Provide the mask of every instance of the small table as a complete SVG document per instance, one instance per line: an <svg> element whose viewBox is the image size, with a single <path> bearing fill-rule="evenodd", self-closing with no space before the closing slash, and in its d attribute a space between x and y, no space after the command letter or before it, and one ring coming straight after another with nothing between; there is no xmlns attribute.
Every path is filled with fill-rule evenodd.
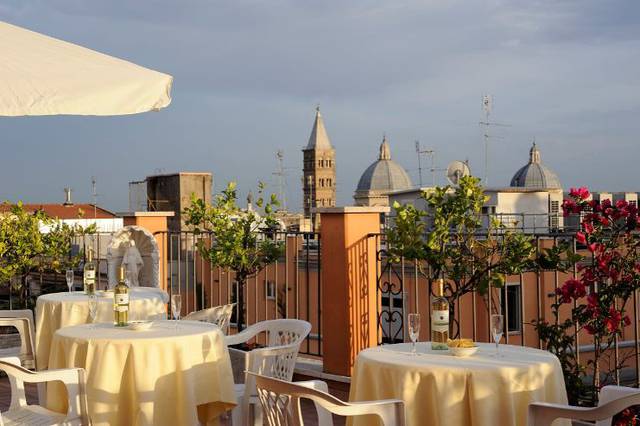
<svg viewBox="0 0 640 426"><path fill-rule="evenodd" d="M155 321L149 330L137 331L116 327L111 324L81 325L64 328L56 331L51 347L50 368L84 367L87 372L87 393L89 414L94 425L194 425L214 421L219 414L234 407L236 403L231 365L223 334L218 327L212 324L192 321L180 321L176 331L175 321ZM65 392L61 392L61 384L47 386L47 406L56 411L64 411L67 406Z"/></svg>
<svg viewBox="0 0 640 426"><path fill-rule="evenodd" d="M59 329L64 327L89 323L88 296L79 291L46 294L38 297L36 304L36 356L37 366L39 370L47 369L49 365L48 361L51 341L55 332ZM130 289L130 320L152 318L166 312L167 294L162 289L137 287ZM96 322L112 322L114 317L113 310L113 292L99 292L98 300L99 302Z"/></svg>
<svg viewBox="0 0 640 426"><path fill-rule="evenodd" d="M359 401L394 398L404 400L407 425L460 426L477 426L526 425L528 405L532 402L568 403L563 375L558 358L549 352L527 347L500 345L500 357L495 357L495 344L478 343L479 351L468 358L455 357L447 351L432 351L430 342L417 343L418 356L410 354L411 344L401 344L385 345L361 351L357 357L350 390L350 401ZM371 418L362 416L353 420L353 425L365 425L376 424Z"/></svg>

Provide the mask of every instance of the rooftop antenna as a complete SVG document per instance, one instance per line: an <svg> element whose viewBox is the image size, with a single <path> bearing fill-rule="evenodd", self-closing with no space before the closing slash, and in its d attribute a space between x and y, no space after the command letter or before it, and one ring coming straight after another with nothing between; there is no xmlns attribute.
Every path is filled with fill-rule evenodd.
<svg viewBox="0 0 640 426"><path fill-rule="evenodd" d="M419 141L417 139L415 142L415 147L418 160L419 183L421 188L423 185L422 173L421 156L424 154L430 157L430 166L429 170L431 173L432 180L431 184L434 188L436 184L436 171L442 171L446 169L436 167L436 161L435 159L436 155L436 151L432 149L422 149Z"/></svg>
<svg viewBox="0 0 640 426"><path fill-rule="evenodd" d="M92 190L92 194L94 210L94 219L98 218L97 217L97 199L99 195L97 192L97 180L95 176L91 176Z"/></svg>
<svg viewBox="0 0 640 426"><path fill-rule="evenodd" d="M484 121L480 121L479 125L483 127L483 133L485 153L485 161L484 186L488 186L489 174L489 139L501 139L501 137L495 136L491 136L490 131L491 126L500 127L512 127L507 124L495 123L490 121L490 116L492 112L493 104L493 95L484 95L482 101L482 106L485 117Z"/></svg>
<svg viewBox="0 0 640 426"><path fill-rule="evenodd" d="M286 194L286 174L284 164L284 151L280 149L276 151L277 166L277 170L271 174L276 176L278 181L278 185L279 197L282 202L283 209L286 211L287 209Z"/></svg>

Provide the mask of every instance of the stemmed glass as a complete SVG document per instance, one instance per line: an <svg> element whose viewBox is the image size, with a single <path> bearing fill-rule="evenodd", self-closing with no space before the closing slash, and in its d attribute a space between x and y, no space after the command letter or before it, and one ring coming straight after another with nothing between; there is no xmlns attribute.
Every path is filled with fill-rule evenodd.
<svg viewBox="0 0 640 426"><path fill-rule="evenodd" d="M74 284L74 271L71 269L67 269L66 272L66 279L67 285L69 289L69 292L71 292Z"/></svg>
<svg viewBox="0 0 640 426"><path fill-rule="evenodd" d="M175 294L171 296L171 312L173 317L175 321L175 325L176 331L178 328L178 322L180 318L181 308L181 295L179 294Z"/></svg>
<svg viewBox="0 0 640 426"><path fill-rule="evenodd" d="M411 351L412 355L417 355L416 348L416 343L419 337L420 327L420 314L416 313L410 313L408 316L409 336L412 342L412 347Z"/></svg>
<svg viewBox="0 0 640 426"><path fill-rule="evenodd" d="M496 352L495 356L499 358L499 343L502 337L504 330L504 319L503 315L497 314L493 314L491 317L491 330L496 346Z"/></svg>
<svg viewBox="0 0 640 426"><path fill-rule="evenodd" d="M95 328L95 321L97 316L98 304L97 296L94 294L92 294L88 296L88 301L89 315L91 319L92 329Z"/></svg>

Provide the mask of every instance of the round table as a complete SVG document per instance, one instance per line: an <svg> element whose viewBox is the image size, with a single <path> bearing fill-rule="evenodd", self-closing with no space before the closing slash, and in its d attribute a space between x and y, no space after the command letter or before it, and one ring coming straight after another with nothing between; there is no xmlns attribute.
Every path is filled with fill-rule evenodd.
<svg viewBox="0 0 640 426"><path fill-rule="evenodd" d="M38 297L36 304L36 356L37 366L39 370L47 369L51 342L54 334L58 329L69 326L89 323L88 296L80 292L51 293ZM167 293L160 289L139 287L130 289L130 320L153 318L166 313ZM99 302L96 322L112 322L114 317L113 312L113 292L99 292Z"/></svg>
<svg viewBox="0 0 640 426"><path fill-rule="evenodd" d="M360 401L382 399L402 399L405 403L407 425L460 426L475 426L526 425L528 404L532 402L548 402L566 404L567 399L563 376L559 360L549 352L527 347L500 345L501 356L495 358L495 344L478 343L479 351L467 358L455 357L447 351L432 351L430 342L417 343L418 355L412 355L410 343L385 345L361 351L357 357L350 387L350 401ZM353 420L353 425L366 425L377 424L370 418L362 416Z"/></svg>
<svg viewBox="0 0 640 426"><path fill-rule="evenodd" d="M89 412L93 425L193 425L210 422L223 412L232 408L236 403L231 363L222 332L213 324L190 321L180 321L176 331L175 321L155 321L149 330L137 331L116 327L111 324L81 325L64 328L56 331L51 347L50 368L84 367L87 372L87 395ZM64 411L68 405L59 384L47 388L47 407L57 411Z"/></svg>

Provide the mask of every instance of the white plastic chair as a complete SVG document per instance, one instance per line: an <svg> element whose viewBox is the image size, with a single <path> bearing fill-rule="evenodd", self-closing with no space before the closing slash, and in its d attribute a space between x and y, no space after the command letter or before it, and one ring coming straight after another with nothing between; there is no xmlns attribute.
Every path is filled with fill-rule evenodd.
<svg viewBox="0 0 640 426"><path fill-rule="evenodd" d="M305 321L293 319L280 319L258 322L240 333L224 337L227 345L239 344L247 342L262 333L266 333L267 347L255 349L245 353L245 372L251 372L288 381L292 379L298 352L301 344L311 330L311 324ZM253 408L254 425L262 425L262 418L256 391L254 376L245 374L245 384L235 384L236 396L240 402L232 412L233 426L249 426L250 413ZM230 347L229 351L243 352Z"/></svg>
<svg viewBox="0 0 640 426"><path fill-rule="evenodd" d="M385 400L347 403L326 392L277 379L249 373L255 380L259 399L267 419L267 426L303 426L303 421L300 399L308 399L314 402L316 406L335 414L343 416L377 415L385 426L403 426L405 422L404 402L400 400ZM319 426L332 425L332 418L330 423L319 419Z"/></svg>
<svg viewBox="0 0 640 426"><path fill-rule="evenodd" d="M196 321L203 321L215 324L222 330L225 335L228 334L230 321L236 303L223 305L201 310L190 313L181 319Z"/></svg>
<svg viewBox="0 0 640 426"><path fill-rule="evenodd" d="M537 402L529 404L528 417L528 426L547 426L552 424L554 420L561 418L574 420L575 425L579 420L586 421L596 421L595 426L610 426L612 417L616 414L631 406L640 404L640 389L618 386L606 386L601 389L600 394L599 403L597 407L579 407L567 405Z"/></svg>
<svg viewBox="0 0 640 426"><path fill-rule="evenodd" d="M20 360L16 357L0 358L0 369L8 375L11 386L11 403L8 411L2 414L4 426L29 425L77 425L86 426L90 425L87 406L85 370L81 368L71 368L33 372L20 367ZM69 398L69 411L65 414L52 411L38 405L27 405L24 383L38 383L60 381L66 385Z"/></svg>
<svg viewBox="0 0 640 426"><path fill-rule="evenodd" d="M0 357L18 357L23 367L34 370L36 369L35 348L35 333L33 312L28 309L24 310L0 310L0 326L8 326L15 327L18 331L21 341L20 347L13 347L0 349Z"/></svg>

